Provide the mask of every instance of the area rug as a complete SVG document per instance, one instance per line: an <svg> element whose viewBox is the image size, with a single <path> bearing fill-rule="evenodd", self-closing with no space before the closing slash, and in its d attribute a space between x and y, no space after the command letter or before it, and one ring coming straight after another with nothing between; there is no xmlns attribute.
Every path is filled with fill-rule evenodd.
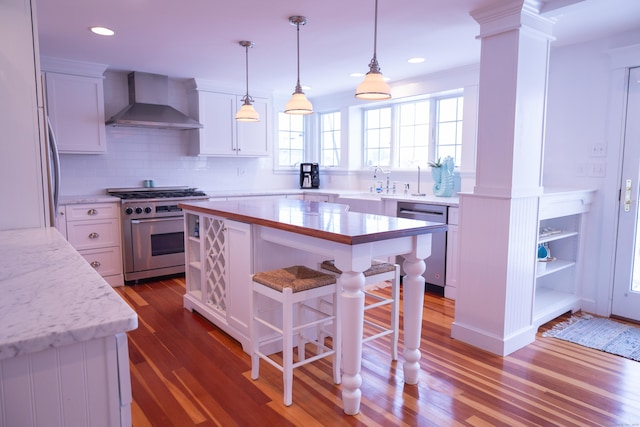
<svg viewBox="0 0 640 427"><path fill-rule="evenodd" d="M640 328L621 323L607 318L600 318L585 314L578 316L574 316L567 321L558 324L550 330L543 333L543 337L551 337L560 339L620 356L640 362Z"/></svg>

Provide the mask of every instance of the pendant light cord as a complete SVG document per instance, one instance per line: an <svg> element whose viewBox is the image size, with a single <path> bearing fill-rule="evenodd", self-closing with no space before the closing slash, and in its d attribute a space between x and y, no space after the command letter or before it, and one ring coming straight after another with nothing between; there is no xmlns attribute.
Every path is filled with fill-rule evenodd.
<svg viewBox="0 0 640 427"><path fill-rule="evenodd" d="M245 52L246 62L245 60L246 66L246 93L245 97L247 101L251 99L250 98L248 90L248 74L249 70L248 63L248 52L249 46L245 46Z"/></svg>
<svg viewBox="0 0 640 427"><path fill-rule="evenodd" d="M369 65L370 69L369 72L380 73L379 65L377 59L377 32L378 10L378 0L375 0L374 25L374 50L372 59Z"/></svg>
<svg viewBox="0 0 640 427"><path fill-rule="evenodd" d="M299 35L299 31L300 23L298 22L296 23L297 33L297 82L295 90L295 93L299 93L303 91L302 90L300 83L300 50Z"/></svg>

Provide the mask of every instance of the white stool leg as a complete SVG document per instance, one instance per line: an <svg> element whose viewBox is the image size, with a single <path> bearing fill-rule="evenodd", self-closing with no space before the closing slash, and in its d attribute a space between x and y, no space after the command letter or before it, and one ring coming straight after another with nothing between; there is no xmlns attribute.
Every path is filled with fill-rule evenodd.
<svg viewBox="0 0 640 427"><path fill-rule="evenodd" d="M303 330L299 329L296 334L297 339L298 355L298 360L302 361L305 360L306 355L305 354L305 348L307 340L306 339ZM303 316L302 301L296 304L297 321L302 323Z"/></svg>
<svg viewBox="0 0 640 427"><path fill-rule="evenodd" d="M341 292L339 282L335 286L335 291L333 295L333 304L334 310L333 314L335 317L333 321L333 338L332 345L335 352L333 356L333 366L334 384L341 384L341 372L342 346L341 318L340 293Z"/></svg>
<svg viewBox="0 0 640 427"><path fill-rule="evenodd" d="M293 366L293 318L292 295L291 289L283 289L283 302L282 306L283 316L283 323L282 327L283 333L283 375L284 397L284 402L285 406L290 406L292 403Z"/></svg>
<svg viewBox="0 0 640 427"><path fill-rule="evenodd" d="M391 322L390 326L392 330L391 339L391 354L392 360L398 360L398 351L399 329L399 306L400 274L400 269L399 265L395 265L395 274L392 283L392 287L391 291L393 300L391 306Z"/></svg>
<svg viewBox="0 0 640 427"><path fill-rule="evenodd" d="M251 305L250 309L251 315L251 333L250 331L251 339L252 351L251 360L252 368L251 373L251 377L253 380L257 380L259 376L259 368L260 358L257 354L259 347L258 323L255 319L258 313L257 303L256 302L257 294L254 290L255 285L252 281L252 286L250 303Z"/></svg>

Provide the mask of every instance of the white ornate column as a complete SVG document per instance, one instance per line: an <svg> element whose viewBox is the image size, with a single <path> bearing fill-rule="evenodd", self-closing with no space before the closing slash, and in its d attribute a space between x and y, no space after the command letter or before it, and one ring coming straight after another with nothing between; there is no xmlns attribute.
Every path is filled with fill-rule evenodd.
<svg viewBox="0 0 640 427"><path fill-rule="evenodd" d="M474 11L470 14L480 24L481 56L478 107L478 130L476 184L472 193L460 195L460 274L455 319L452 329L453 337L497 354L506 355L533 341L536 333L531 324L535 276L535 250L537 238L538 197L542 192L541 183L549 50L551 39L552 21L538 15L541 2L529 0L504 2L494 7Z"/></svg>

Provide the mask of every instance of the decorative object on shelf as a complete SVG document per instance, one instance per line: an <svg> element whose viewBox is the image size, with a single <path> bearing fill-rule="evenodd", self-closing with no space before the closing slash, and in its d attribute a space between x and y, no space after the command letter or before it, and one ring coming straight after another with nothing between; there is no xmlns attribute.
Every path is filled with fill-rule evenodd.
<svg viewBox="0 0 640 427"><path fill-rule="evenodd" d="M313 108L311 103L307 98L302 90L300 82L300 54L299 31L300 25L306 25L307 21L307 18L303 16L291 16L289 19L290 24L296 26L297 30L297 81L294 93L286 105L284 112L287 114L293 114L304 115L313 113Z"/></svg>
<svg viewBox="0 0 640 427"><path fill-rule="evenodd" d="M539 275L544 272L545 272L548 264L557 258L551 257L550 249L547 244L540 243L538 244L537 257L537 274Z"/></svg>
<svg viewBox="0 0 640 427"><path fill-rule="evenodd" d="M441 162L440 157L437 162L428 162L431 167L432 176L434 181L433 190L435 196L444 197L450 197L453 195L455 187L454 174L454 169L455 165L452 156L448 156L443 160Z"/></svg>
<svg viewBox="0 0 640 427"><path fill-rule="evenodd" d="M243 103L241 107L236 114L236 120L243 122L259 122L259 115L253 106L253 98L249 95L248 84L248 74L249 70L248 65L248 52L249 48L253 48L254 43L250 41L243 41L245 40L239 42L240 46L245 47L246 83L246 92L242 99Z"/></svg>
<svg viewBox="0 0 640 427"><path fill-rule="evenodd" d="M376 51L377 49L377 27L378 5L378 1L375 0L374 36L374 49L373 56L369 64L369 71L366 75L364 81L357 86L355 97L360 99L369 100L383 100L391 98L391 93L390 86L384 81L377 59Z"/></svg>
<svg viewBox="0 0 640 427"><path fill-rule="evenodd" d="M558 229L554 229L549 227L545 227L540 229L539 233L539 237L541 238L546 237L553 235L562 233L562 230Z"/></svg>

